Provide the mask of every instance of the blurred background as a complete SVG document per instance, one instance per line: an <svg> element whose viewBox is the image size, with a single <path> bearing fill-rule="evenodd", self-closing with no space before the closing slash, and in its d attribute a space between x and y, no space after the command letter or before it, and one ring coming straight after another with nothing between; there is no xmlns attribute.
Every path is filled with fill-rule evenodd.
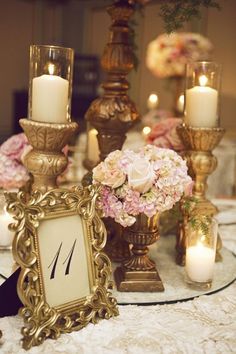
<svg viewBox="0 0 236 354"><path fill-rule="evenodd" d="M84 114L92 100L99 95L99 84L102 80L103 76L100 66L100 59L108 39L108 31L110 24L110 18L105 9L112 1L106 0L1 0L0 7L0 38L1 42L0 67L0 78L1 82L0 97L0 143L13 134L19 132L18 119L27 116L27 100L29 65L29 44L48 44L61 45L74 48L75 52L75 61L74 84L72 104L72 115L74 119L82 123ZM236 25L235 21L236 5L236 0L219 0L223 10L219 11L212 9L202 11L202 19L196 19L186 25L183 30L200 33L209 38L214 46L213 59L223 64L221 108L221 118L222 126L233 132L236 128L235 114L236 110L236 67L235 63L236 53L236 43L235 39ZM147 69L145 61L147 45L160 34L164 32L164 27L159 15L160 1L154 1L145 6L142 12L135 15L135 26L137 50L137 55L139 62L137 70L133 70L129 76L129 80L131 85L130 96L136 103L139 110L142 115L147 112L147 100L151 92L157 92L159 100L159 109L170 109L172 98L162 80L158 79Z"/></svg>

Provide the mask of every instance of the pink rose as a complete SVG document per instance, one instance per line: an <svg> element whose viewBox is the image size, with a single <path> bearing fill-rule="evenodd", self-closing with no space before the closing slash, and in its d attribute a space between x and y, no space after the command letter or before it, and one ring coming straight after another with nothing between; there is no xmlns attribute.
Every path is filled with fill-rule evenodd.
<svg viewBox="0 0 236 354"><path fill-rule="evenodd" d="M19 133L21 134L14 135L4 142L0 147L0 153L8 157L12 160L22 161L21 160L21 156L25 148L29 145L28 142L28 141L24 133Z"/></svg>
<svg viewBox="0 0 236 354"><path fill-rule="evenodd" d="M156 138L164 135L179 124L182 120L177 118L169 118L171 117L162 119L153 127L151 132L148 137L148 141L152 142L151 141Z"/></svg>
<svg viewBox="0 0 236 354"><path fill-rule="evenodd" d="M175 127L167 133L165 137L170 144L171 146L170 148L174 149L176 151L182 151L184 150L184 146L181 139L180 138L176 130L176 127Z"/></svg>
<svg viewBox="0 0 236 354"><path fill-rule="evenodd" d="M104 185L108 186L114 189L119 187L124 183L126 179L126 175L120 169L116 168L111 169L107 168L106 164L105 162L101 162L100 164L93 169L93 179L98 182L99 182Z"/></svg>
<svg viewBox="0 0 236 354"><path fill-rule="evenodd" d="M169 140L164 136L160 136L153 140L153 145L158 146L160 148L164 148L168 149L172 147Z"/></svg>
<svg viewBox="0 0 236 354"><path fill-rule="evenodd" d="M120 170L115 169L113 170L107 171L106 176L106 182L105 184L110 187L114 189L120 187L125 181L126 177L124 173Z"/></svg>
<svg viewBox="0 0 236 354"><path fill-rule="evenodd" d="M151 165L150 162L144 159L135 159L130 165L128 171L128 185L135 190L141 193L144 193L148 191L152 186L155 178L155 174Z"/></svg>
<svg viewBox="0 0 236 354"><path fill-rule="evenodd" d="M158 147L165 148L174 149L172 150L180 151L184 149L184 147L177 133L176 128L182 121L182 119L180 118L165 118L167 119L163 119L155 125L152 129L151 133L150 133L147 138L149 144L150 143Z"/></svg>

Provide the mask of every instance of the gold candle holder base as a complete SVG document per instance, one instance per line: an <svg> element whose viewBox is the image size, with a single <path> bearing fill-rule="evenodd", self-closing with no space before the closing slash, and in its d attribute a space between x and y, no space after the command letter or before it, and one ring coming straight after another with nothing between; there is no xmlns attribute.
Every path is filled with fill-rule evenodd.
<svg viewBox="0 0 236 354"><path fill-rule="evenodd" d="M194 210L194 214L199 215L205 215L214 216L218 211L217 207L212 202L206 198L207 182L207 178L217 167L217 158L212 154L212 150L217 146L225 133L225 129L219 127L207 128L202 128L187 126L183 124L177 127L177 131L185 146L184 158L186 159L189 170L189 173L195 182L193 190L193 196L197 202ZM185 265L185 221L179 226L179 232L177 236L177 242L176 246L177 252L176 262L180 265ZM222 258L219 252L222 244L219 234L218 236L216 257L216 261L220 261Z"/></svg>
<svg viewBox="0 0 236 354"><path fill-rule="evenodd" d="M78 124L74 122L69 122L64 124L48 123L39 122L28 119L20 119L19 123L23 129L27 137L30 144L34 148L24 157L24 164L27 169L33 176L32 190L41 190L39 191L44 192L57 187L57 178L66 168L68 163L68 159L62 151L72 136L78 130Z"/></svg>
<svg viewBox="0 0 236 354"><path fill-rule="evenodd" d="M162 282L158 273L156 270L150 271L129 271L123 267L118 267L115 272L114 275L118 291L125 292L159 292L164 291L164 288Z"/></svg>
<svg viewBox="0 0 236 354"><path fill-rule="evenodd" d="M131 257L123 262L122 266L117 268L114 275L118 291L123 291L146 292L163 291L164 289L155 264L148 256L148 246L157 241L159 237L158 224L159 216L158 214L150 218L143 214L141 214L136 217L136 221L132 226L125 229L124 238L128 243L133 244Z"/></svg>

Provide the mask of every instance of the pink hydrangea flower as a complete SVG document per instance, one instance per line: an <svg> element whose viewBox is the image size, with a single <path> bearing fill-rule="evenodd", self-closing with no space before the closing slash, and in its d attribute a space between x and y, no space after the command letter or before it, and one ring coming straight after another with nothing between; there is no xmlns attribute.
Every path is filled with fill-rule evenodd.
<svg viewBox="0 0 236 354"><path fill-rule="evenodd" d="M15 161L21 162L21 157L24 151L29 145L28 141L24 133L19 133L21 134L14 135L5 141L0 147L0 153L8 157L12 160L17 160Z"/></svg>
<svg viewBox="0 0 236 354"><path fill-rule="evenodd" d="M179 201L182 196L191 193L192 181L188 175L186 162L173 150L163 148L159 148L153 145L147 145L135 153L129 150L127 150L114 154L112 153L93 170L93 183L101 184L99 206L102 210L105 217L112 217L124 227L130 226L136 221L135 216L142 213L150 217L156 214L172 208L175 203ZM124 175L123 182L117 186L111 182L111 176L119 173L122 166L122 172ZM116 160L113 159L116 154ZM143 161L142 165L139 161Z"/></svg>
<svg viewBox="0 0 236 354"><path fill-rule="evenodd" d="M19 163L15 160L12 160L6 156L1 153L0 154L0 187L7 190L22 187L29 179L29 175L26 169L23 165Z"/></svg>

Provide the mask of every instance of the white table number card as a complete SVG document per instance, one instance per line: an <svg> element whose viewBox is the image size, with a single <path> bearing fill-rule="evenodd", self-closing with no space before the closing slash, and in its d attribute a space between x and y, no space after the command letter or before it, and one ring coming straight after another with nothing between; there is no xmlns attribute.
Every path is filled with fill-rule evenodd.
<svg viewBox="0 0 236 354"><path fill-rule="evenodd" d="M13 244L13 253L15 260L21 268L17 286L17 291L23 306L19 311L24 320L22 345L26 349L39 345L48 337L56 339L63 333L79 330L90 322L96 323L101 318L109 318L118 314L117 304L108 289L110 285L111 264L108 258L102 251L106 241L106 232L103 224L96 210L96 204L97 192L94 186L86 188L76 187L72 190L56 189L43 193L37 191L29 196L23 192L8 194L8 211L14 215L15 222L10 226L15 233Z"/></svg>

